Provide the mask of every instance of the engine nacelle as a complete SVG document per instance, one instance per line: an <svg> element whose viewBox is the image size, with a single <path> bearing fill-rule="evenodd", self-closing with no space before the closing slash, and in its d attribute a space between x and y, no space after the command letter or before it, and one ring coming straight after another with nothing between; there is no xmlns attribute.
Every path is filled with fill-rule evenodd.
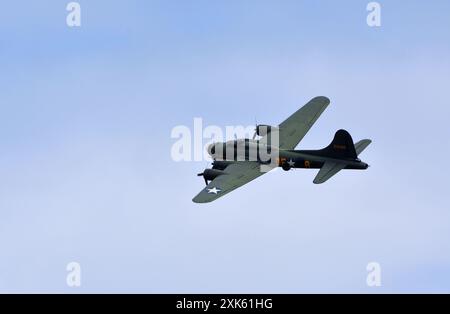
<svg viewBox="0 0 450 314"><path fill-rule="evenodd" d="M221 170L213 169L205 169L202 175L203 175L204 179L209 181L213 180L217 177L221 175L225 174L225 172Z"/></svg>
<svg viewBox="0 0 450 314"><path fill-rule="evenodd" d="M226 161L215 160L212 164L215 171L216 170L223 170L231 164L234 162Z"/></svg>
<svg viewBox="0 0 450 314"><path fill-rule="evenodd" d="M275 127L268 125L257 125L255 131L258 136L265 136L271 132L274 132L280 130L276 127Z"/></svg>

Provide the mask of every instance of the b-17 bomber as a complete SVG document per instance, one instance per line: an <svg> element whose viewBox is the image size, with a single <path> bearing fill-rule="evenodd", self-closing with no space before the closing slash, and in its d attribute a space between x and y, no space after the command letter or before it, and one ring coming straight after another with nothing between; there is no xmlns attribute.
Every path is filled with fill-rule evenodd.
<svg viewBox="0 0 450 314"><path fill-rule="evenodd" d="M193 202L200 203L205 203L213 201L244 185L275 168L280 167L286 171L298 168L320 169L312 183L321 184L325 182L341 170L345 169L364 170L370 166L358 158L358 157L372 141L368 139L363 139L354 144L352 137L346 130L341 129L336 132L332 141L327 147L317 150L295 150L297 146L330 103L327 97L320 96L314 98L276 127L265 125L256 125L255 134L252 139L243 139L211 144L207 147L208 153L213 159L212 168L206 169L198 175L204 178L206 186L198 195L193 198Z"/></svg>

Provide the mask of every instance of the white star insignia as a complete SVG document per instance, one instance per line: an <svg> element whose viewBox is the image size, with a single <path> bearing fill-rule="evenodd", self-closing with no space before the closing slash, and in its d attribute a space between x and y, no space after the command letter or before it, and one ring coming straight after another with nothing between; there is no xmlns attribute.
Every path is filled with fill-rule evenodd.
<svg viewBox="0 0 450 314"><path fill-rule="evenodd" d="M216 194L216 195L222 190L215 188L217 187L214 187L210 189L207 188L208 192L208 194Z"/></svg>
<svg viewBox="0 0 450 314"><path fill-rule="evenodd" d="M294 167L295 165L295 161L294 161L291 159L287 162L290 167Z"/></svg>

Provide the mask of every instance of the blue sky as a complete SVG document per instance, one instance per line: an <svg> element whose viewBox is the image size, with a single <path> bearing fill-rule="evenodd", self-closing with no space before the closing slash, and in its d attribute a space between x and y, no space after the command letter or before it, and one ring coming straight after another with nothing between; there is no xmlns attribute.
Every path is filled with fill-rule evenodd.
<svg viewBox="0 0 450 314"><path fill-rule="evenodd" d="M80 28L66 27L66 1L19 1L4 3L0 12L0 229L0 292L347 292L450 292L450 210L448 190L448 117L450 113L447 92L450 81L450 3L446 1L379 1L382 7L382 27L373 29L366 25L366 1L81 1L82 23ZM315 170L277 171L266 175L212 204L198 205L190 200L205 185L194 175L206 167L205 162L173 162L170 155L172 128L177 125L192 126L194 117L202 117L205 125L249 125L255 122L277 124L317 94L330 97L331 105L298 147L307 149L321 148L329 143L337 129L346 128L356 140L370 137L374 142L360 157L371 165L367 172L343 171L324 185L312 185ZM66 286L66 265L74 260L82 266L82 285L78 289ZM366 264L374 261L381 264L382 287L366 286Z"/></svg>

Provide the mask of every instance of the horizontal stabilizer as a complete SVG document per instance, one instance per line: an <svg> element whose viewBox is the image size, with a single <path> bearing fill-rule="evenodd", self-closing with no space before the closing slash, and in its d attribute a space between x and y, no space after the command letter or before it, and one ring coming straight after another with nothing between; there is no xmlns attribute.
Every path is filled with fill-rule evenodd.
<svg viewBox="0 0 450 314"><path fill-rule="evenodd" d="M356 143L355 146L356 154L358 155L364 151L367 147L367 146L371 144L372 141L368 139L364 139Z"/></svg>
<svg viewBox="0 0 450 314"><path fill-rule="evenodd" d="M313 182L315 184L320 184L325 182L341 170L346 167L347 164L342 162L343 163L339 162L326 161L316 176Z"/></svg>

